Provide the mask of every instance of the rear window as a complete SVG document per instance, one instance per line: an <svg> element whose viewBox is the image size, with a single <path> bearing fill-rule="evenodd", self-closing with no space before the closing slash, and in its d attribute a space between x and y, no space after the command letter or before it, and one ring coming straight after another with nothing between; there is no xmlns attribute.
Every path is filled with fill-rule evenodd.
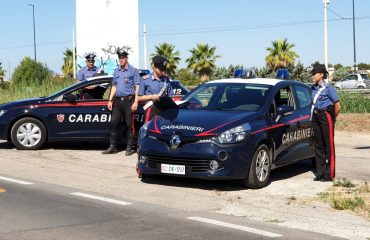
<svg viewBox="0 0 370 240"><path fill-rule="evenodd" d="M366 80L370 80L369 79L367 74L361 74L361 77Z"/></svg>

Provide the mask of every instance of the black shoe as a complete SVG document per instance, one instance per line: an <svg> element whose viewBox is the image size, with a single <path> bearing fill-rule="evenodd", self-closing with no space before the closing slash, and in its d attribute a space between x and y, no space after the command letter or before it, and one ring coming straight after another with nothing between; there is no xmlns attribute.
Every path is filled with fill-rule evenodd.
<svg viewBox="0 0 370 240"><path fill-rule="evenodd" d="M133 149L129 148L130 149L126 149L125 156L129 156L135 153L135 151Z"/></svg>
<svg viewBox="0 0 370 240"><path fill-rule="evenodd" d="M315 181L323 181L323 178L321 177L316 177L312 180Z"/></svg>
<svg viewBox="0 0 370 240"><path fill-rule="evenodd" d="M116 147L117 146L111 145L110 145L108 149L102 152L102 154L116 154L118 151Z"/></svg>

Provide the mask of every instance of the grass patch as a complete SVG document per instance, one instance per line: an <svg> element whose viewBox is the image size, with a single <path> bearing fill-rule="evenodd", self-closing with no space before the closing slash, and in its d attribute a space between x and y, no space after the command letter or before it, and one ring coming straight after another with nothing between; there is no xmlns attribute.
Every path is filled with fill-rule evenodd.
<svg viewBox="0 0 370 240"><path fill-rule="evenodd" d="M370 219L370 189L368 183L364 182L360 184L354 184L349 180L345 178L340 178L342 179L337 179L333 182L333 186L325 192L320 192L318 195L320 200L330 204L334 209L339 210L349 210L361 215L369 219Z"/></svg>
<svg viewBox="0 0 370 240"><path fill-rule="evenodd" d="M333 183L333 186L342 187L348 188L352 188L355 187L355 184L354 184L349 180L345 178L338 178L340 179L335 179Z"/></svg>
<svg viewBox="0 0 370 240"><path fill-rule="evenodd" d="M265 222L274 223L281 223L285 222L285 221L277 219L270 219Z"/></svg>

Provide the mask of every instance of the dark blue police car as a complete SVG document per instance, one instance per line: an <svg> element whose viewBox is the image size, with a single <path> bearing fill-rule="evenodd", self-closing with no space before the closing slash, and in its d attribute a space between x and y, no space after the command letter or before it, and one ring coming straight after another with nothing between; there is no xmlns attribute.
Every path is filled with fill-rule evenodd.
<svg viewBox="0 0 370 240"><path fill-rule="evenodd" d="M155 174L211 179L242 179L245 185L251 188L261 188L268 184L271 169L305 159L312 158L314 154L314 147L312 142L313 132L310 119L310 109L311 103L310 88L301 82L273 79L227 79L208 82L196 88L183 98L182 106L166 110L149 122L145 123L140 130L138 145L138 157L137 170L139 177Z"/></svg>
<svg viewBox="0 0 370 240"><path fill-rule="evenodd" d="M111 113L107 107L110 86L112 79L112 75L104 75L91 78L87 81L82 81L46 97L27 99L11 102L0 105L0 139L11 141L18 149L22 149L32 150L39 149L46 141L65 140L109 140L109 124L111 117ZM171 81L174 92L177 99L189 92L179 81ZM136 130L140 128L144 120L144 112L141 104L134 116ZM93 85L93 89L86 88Z"/></svg>

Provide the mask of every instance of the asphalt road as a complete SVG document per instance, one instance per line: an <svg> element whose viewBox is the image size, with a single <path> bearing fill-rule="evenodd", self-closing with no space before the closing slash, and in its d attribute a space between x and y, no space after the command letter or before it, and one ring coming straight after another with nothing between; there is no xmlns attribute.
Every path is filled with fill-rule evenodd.
<svg viewBox="0 0 370 240"><path fill-rule="evenodd" d="M257 222L235 217L229 217L198 212L192 213L165 208L137 202L131 202L106 196L99 196L95 193L82 193L75 189L64 188L48 184L28 182L12 183L15 179L7 179L3 177L0 181L0 211L1 215L0 222L0 240L16 240L35 239L39 240L62 239L90 240L105 239L159 239L163 240L186 239L232 239L236 240L255 239L269 239L273 238L286 239L340 239L321 234L293 229L279 227L271 224Z"/></svg>
<svg viewBox="0 0 370 240"><path fill-rule="evenodd" d="M102 155L101 151L107 148L106 144L88 143L55 143L47 144L44 149L37 151L18 151L10 144L0 140L0 239L128 239L241 239L263 239L271 237L255 233L255 229L267 232L282 235L281 239L330 239L330 237L342 237L348 239L370 239L370 222L365 218L350 211L335 211L330 205L319 200L319 194L328 190L332 183L313 181L313 170L308 161L277 169L272 172L270 185L260 190L245 189L236 182L207 181L165 177L151 178L141 182L137 177L135 169L137 158L136 154L126 158L124 151L114 155ZM337 177L345 177L356 183L370 181L370 135L336 132ZM71 195L76 192L132 203L126 205L91 199L78 195ZM4 177L35 183L28 185L10 182Z"/></svg>

